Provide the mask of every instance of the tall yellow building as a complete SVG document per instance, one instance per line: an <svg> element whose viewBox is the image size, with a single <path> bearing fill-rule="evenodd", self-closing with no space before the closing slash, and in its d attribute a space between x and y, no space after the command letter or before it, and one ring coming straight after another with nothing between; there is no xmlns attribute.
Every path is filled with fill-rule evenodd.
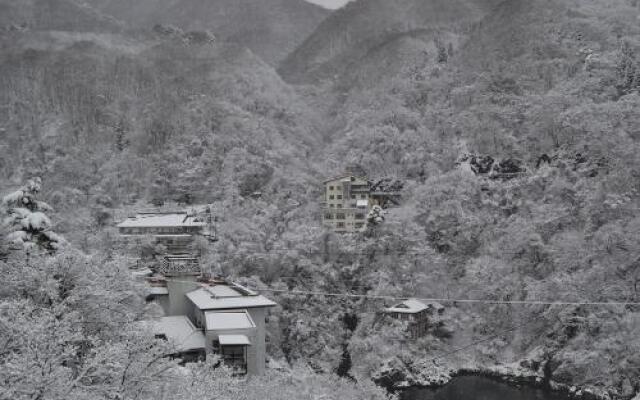
<svg viewBox="0 0 640 400"><path fill-rule="evenodd" d="M323 225L327 228L339 233L352 233L364 230L366 226L366 219L371 204L370 187L369 181L365 178L347 174L324 181L325 186L323 207Z"/></svg>

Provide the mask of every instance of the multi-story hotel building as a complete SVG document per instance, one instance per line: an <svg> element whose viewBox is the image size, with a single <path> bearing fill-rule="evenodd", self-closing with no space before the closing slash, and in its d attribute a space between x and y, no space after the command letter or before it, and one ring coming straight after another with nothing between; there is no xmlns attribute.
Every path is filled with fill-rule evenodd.
<svg viewBox="0 0 640 400"><path fill-rule="evenodd" d="M366 226L366 219L371 205L370 188L370 182L365 178L348 174L326 180L324 183L325 188L324 193L322 215L323 225L332 230L339 233L352 233L362 231Z"/></svg>

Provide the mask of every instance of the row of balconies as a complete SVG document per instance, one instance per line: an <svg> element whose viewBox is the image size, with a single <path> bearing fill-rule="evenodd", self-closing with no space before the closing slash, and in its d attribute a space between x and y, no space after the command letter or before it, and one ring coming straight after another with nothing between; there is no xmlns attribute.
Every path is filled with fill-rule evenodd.
<svg viewBox="0 0 640 400"><path fill-rule="evenodd" d="M329 204L324 203L322 206L323 211L327 211L334 212L340 210L340 211L349 212L349 211L356 212L360 211L365 212L366 212L368 207L358 207L351 204L347 207L334 207L333 208L334 204Z"/></svg>
<svg viewBox="0 0 640 400"><path fill-rule="evenodd" d="M169 234L167 235L176 234L193 234L198 233L202 231L202 227L123 227L119 229L120 234L125 235L160 235Z"/></svg>
<svg viewBox="0 0 640 400"><path fill-rule="evenodd" d="M364 221L360 222L351 223L342 221L336 222L330 221L328 224L325 219L325 226L339 233L346 232L355 232L360 231L364 229L366 225Z"/></svg>
<svg viewBox="0 0 640 400"><path fill-rule="evenodd" d="M325 213L324 216L324 220L365 220L367 215L363 212L360 213L351 214L339 213L335 213L333 214L329 213Z"/></svg>

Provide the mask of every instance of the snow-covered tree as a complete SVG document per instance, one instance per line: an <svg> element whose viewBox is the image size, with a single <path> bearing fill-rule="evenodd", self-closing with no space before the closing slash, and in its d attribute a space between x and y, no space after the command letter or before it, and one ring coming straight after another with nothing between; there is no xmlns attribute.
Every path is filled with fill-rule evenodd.
<svg viewBox="0 0 640 400"><path fill-rule="evenodd" d="M385 211L380 206L376 205L374 205L369 212L367 218L368 224L372 226L378 225L384 222L385 218Z"/></svg>
<svg viewBox="0 0 640 400"><path fill-rule="evenodd" d="M11 249L22 249L29 251L39 248L49 251L56 251L62 246L64 239L51 230L53 224L45 213L53 210L47 203L38 200L37 196L42 186L42 180L37 177L27 181L23 187L3 197L0 204L3 212L6 216L3 222L4 240Z"/></svg>
<svg viewBox="0 0 640 400"><path fill-rule="evenodd" d="M639 88L640 86L640 68L634 50L628 42L624 42L620 51L619 59L616 68L618 89L623 93L628 93Z"/></svg>

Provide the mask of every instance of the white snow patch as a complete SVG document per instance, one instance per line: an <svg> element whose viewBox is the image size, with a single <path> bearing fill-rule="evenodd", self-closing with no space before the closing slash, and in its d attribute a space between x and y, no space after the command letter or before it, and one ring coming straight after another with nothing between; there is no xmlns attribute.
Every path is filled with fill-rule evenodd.
<svg viewBox="0 0 640 400"><path fill-rule="evenodd" d="M10 204L17 203L22 199L25 193L21 190L18 190L14 192L7 195L3 197L2 202L2 204L6 206Z"/></svg>
<svg viewBox="0 0 640 400"><path fill-rule="evenodd" d="M49 218L44 214L40 212L32 213L25 218L24 218L22 222L22 226L26 229L42 231L51 227L51 222Z"/></svg>
<svg viewBox="0 0 640 400"><path fill-rule="evenodd" d="M17 245L21 245L25 243L23 242L30 240L29 236L30 236L27 232L23 231L16 231L7 235L6 240L12 244Z"/></svg>

